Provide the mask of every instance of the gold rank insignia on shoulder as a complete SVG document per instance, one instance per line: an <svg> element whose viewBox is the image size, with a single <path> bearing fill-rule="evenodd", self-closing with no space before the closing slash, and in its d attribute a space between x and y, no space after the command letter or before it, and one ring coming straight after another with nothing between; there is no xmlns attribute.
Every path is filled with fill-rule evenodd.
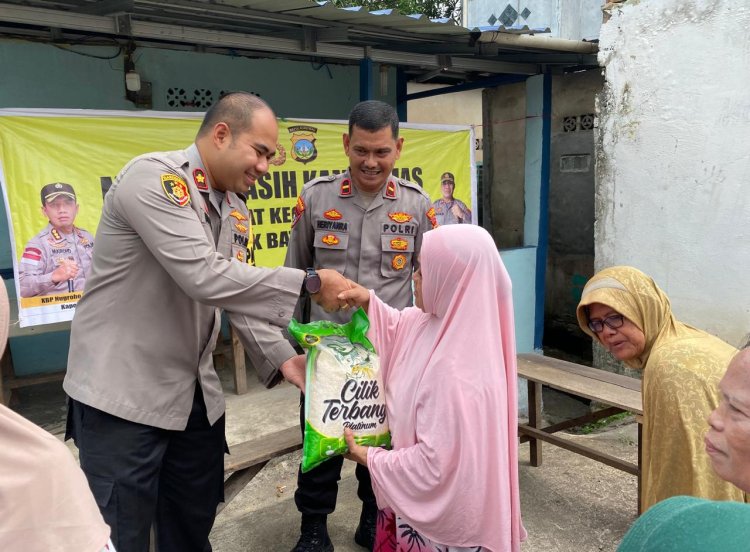
<svg viewBox="0 0 750 552"><path fill-rule="evenodd" d="M200 168L196 168L193 172L193 176L194 182L197 188L202 191L208 191L209 187L208 186L207 178L204 171Z"/></svg>
<svg viewBox="0 0 750 552"><path fill-rule="evenodd" d="M161 179L162 187L166 196L171 202L180 207L183 207L189 204L191 200L190 194L186 182L180 177L173 174L162 174Z"/></svg>
<svg viewBox="0 0 750 552"><path fill-rule="evenodd" d="M344 197L351 196L352 194L351 180L347 178L348 179L344 179L341 183L340 192L339 196Z"/></svg>
<svg viewBox="0 0 750 552"><path fill-rule="evenodd" d="M433 230L434 229L438 227L438 225L435 213L435 210L432 206L426 213L427 218L428 218L432 225Z"/></svg>
<svg viewBox="0 0 750 552"><path fill-rule="evenodd" d="M239 222L244 222L248 220L248 218L238 211L234 210L228 215L234 218Z"/></svg>
<svg viewBox="0 0 750 552"><path fill-rule="evenodd" d="M323 213L324 217L329 220L340 220L343 216L340 212L335 209L331 209Z"/></svg>
<svg viewBox="0 0 750 552"><path fill-rule="evenodd" d="M386 186L385 197L391 199L395 199L396 197L396 186L394 182L390 180L389 180Z"/></svg>
<svg viewBox="0 0 750 552"><path fill-rule="evenodd" d="M335 245L337 245L340 241L336 236L332 234L328 234L321 239L322 243L323 243L330 246Z"/></svg>
<svg viewBox="0 0 750 552"><path fill-rule="evenodd" d="M413 216L404 212L394 212L387 215L392 220L397 223L403 223L411 221Z"/></svg>
<svg viewBox="0 0 750 552"><path fill-rule="evenodd" d="M61 235L57 229L54 228L51 230L51 234L55 242L59 242L63 240L62 236Z"/></svg>
<svg viewBox="0 0 750 552"><path fill-rule="evenodd" d="M392 261L392 267L396 270L402 270L406 267L407 261L406 256L402 254L397 254L399 255L395 255Z"/></svg>
<svg viewBox="0 0 750 552"><path fill-rule="evenodd" d="M293 228L303 215L305 209L305 205L304 201L301 196L298 196L296 204L294 208L294 212L293 216L292 227Z"/></svg>
<svg viewBox="0 0 750 552"><path fill-rule="evenodd" d="M237 231L241 233L242 234L246 234L248 230L247 226L239 222L234 225Z"/></svg>

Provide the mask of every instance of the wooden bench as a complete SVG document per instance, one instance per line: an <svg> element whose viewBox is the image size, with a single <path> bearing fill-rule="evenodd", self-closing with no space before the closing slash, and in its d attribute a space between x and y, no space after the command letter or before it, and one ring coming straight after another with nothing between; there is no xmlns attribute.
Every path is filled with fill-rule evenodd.
<svg viewBox="0 0 750 552"><path fill-rule="evenodd" d="M238 396L244 394L248 391L245 357L245 351L234 329L230 324L230 339L228 343L223 341L220 335L219 340L213 353L215 366L217 363L217 357L225 361L231 359L231 366L235 387L235 391Z"/></svg>
<svg viewBox="0 0 750 552"><path fill-rule="evenodd" d="M224 483L225 501L218 506L217 514L250 482L271 459L294 451L302 448L302 436L300 426L295 426L231 446L229 454L225 455L224 470L226 478Z"/></svg>
<svg viewBox="0 0 750 552"><path fill-rule="evenodd" d="M519 433L522 442L530 442L530 460L532 466L540 466L542 462L542 442L546 442L587 457L636 476L638 480L638 512L640 513L640 488L642 428L642 413L641 380L536 354L518 354L518 375L528 381L528 400L529 420L527 424L519 423ZM562 430L582 425L621 412L635 413L638 423L638 464L632 463L554 434ZM577 396L592 400L608 406L594 412L550 426L542 427L542 389L543 385Z"/></svg>

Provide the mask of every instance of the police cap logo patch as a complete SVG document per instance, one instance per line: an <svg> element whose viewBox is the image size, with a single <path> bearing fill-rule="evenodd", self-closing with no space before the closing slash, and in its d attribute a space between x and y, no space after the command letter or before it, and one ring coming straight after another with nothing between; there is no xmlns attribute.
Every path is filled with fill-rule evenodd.
<svg viewBox="0 0 750 552"><path fill-rule="evenodd" d="M162 187L166 196L171 202L180 207L183 207L189 204L191 199L187 185L181 177L173 174L161 174L161 181Z"/></svg>

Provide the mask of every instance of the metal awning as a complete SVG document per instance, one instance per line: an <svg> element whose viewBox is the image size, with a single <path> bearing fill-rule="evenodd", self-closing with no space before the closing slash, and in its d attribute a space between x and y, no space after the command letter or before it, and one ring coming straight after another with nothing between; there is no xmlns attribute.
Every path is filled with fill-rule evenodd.
<svg viewBox="0 0 750 552"><path fill-rule="evenodd" d="M246 56L301 58L340 63L357 63L363 59L400 67L408 77L447 83L467 82L501 74L528 75L540 73L544 66L596 66L596 44L538 37L550 30L500 26L467 29L448 19L431 19L422 15L404 15L395 10L369 11L362 7L338 8L328 2L312 2L308 0L101 0L12 0L0 3L0 37L26 37L49 41L74 42L85 37L87 45L98 37L130 41L145 45L227 51Z"/></svg>

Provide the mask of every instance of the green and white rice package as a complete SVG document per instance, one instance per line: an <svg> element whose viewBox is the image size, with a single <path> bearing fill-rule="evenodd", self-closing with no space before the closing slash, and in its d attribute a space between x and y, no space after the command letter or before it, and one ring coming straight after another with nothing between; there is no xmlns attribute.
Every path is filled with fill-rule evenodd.
<svg viewBox="0 0 750 552"><path fill-rule="evenodd" d="M366 335L370 322L361 307L354 313L350 322L346 324L338 324L328 321L318 321L303 325L292 319L289 325L290 333L307 351L305 403L305 423L302 464L302 471L307 472L332 456L347 453L347 447L343 436L345 427L353 430L357 444L386 447L390 447L390 435L386 417L385 394L378 356Z"/></svg>

